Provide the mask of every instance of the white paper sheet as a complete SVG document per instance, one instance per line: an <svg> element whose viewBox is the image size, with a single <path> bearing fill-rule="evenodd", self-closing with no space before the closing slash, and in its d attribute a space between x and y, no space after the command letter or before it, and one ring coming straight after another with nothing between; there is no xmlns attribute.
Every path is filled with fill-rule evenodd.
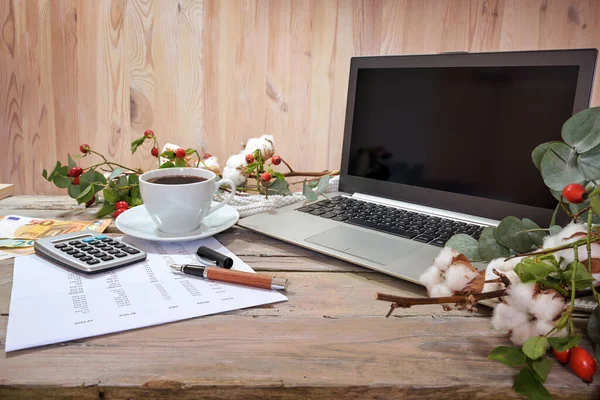
<svg viewBox="0 0 600 400"><path fill-rule="evenodd" d="M11 351L132 329L287 300L285 296L279 292L205 280L172 272L167 265L171 263L197 263L194 254L197 248L203 245L230 256L235 261L232 269L253 272L253 270L213 238L184 243L148 242L127 237L125 241L147 252L149 256L145 262L103 273L91 275L72 271L33 255L17 258L15 263L5 351Z"/></svg>

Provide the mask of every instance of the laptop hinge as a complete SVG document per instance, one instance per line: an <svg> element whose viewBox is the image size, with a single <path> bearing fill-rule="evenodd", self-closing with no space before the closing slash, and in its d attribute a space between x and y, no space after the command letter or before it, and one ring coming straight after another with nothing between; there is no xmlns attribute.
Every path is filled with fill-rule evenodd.
<svg viewBox="0 0 600 400"><path fill-rule="evenodd" d="M365 201L382 204L388 206L396 207L413 211L450 219L490 226L497 226L500 221L487 218L470 215L426 206L419 205L411 203L374 196L358 193L354 193L351 197Z"/></svg>

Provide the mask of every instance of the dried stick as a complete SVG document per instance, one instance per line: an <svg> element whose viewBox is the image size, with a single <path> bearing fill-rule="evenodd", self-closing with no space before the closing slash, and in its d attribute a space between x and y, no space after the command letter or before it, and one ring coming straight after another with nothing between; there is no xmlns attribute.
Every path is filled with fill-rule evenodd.
<svg viewBox="0 0 600 400"><path fill-rule="evenodd" d="M470 295L476 301L502 297L507 294L505 289L482 293L441 297L423 298L403 297L381 293L376 293L376 300L387 301L395 303L397 307L406 308L416 305L438 304L459 303L466 303Z"/></svg>

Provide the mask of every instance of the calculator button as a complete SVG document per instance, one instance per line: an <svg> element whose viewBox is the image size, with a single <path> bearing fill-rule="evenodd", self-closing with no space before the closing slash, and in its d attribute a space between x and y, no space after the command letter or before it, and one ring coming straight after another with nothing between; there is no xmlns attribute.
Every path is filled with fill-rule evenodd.
<svg viewBox="0 0 600 400"><path fill-rule="evenodd" d="M109 261L114 259L114 257L110 256L104 256L106 257L102 257L101 260L105 261Z"/></svg>
<svg viewBox="0 0 600 400"><path fill-rule="evenodd" d="M81 247L80 250L83 251L88 251L93 249L93 247L92 246L88 246L86 245L85 247Z"/></svg>
<svg viewBox="0 0 600 400"><path fill-rule="evenodd" d="M90 254L96 254L100 252L101 251L96 249L92 249L87 252Z"/></svg>
<svg viewBox="0 0 600 400"><path fill-rule="evenodd" d="M101 258L107 256L106 253L97 253L99 254L94 254L94 257L99 258Z"/></svg>
<svg viewBox="0 0 600 400"><path fill-rule="evenodd" d="M113 242L113 239L109 238L104 238L106 239L102 239L102 243L103 242L110 244Z"/></svg>
<svg viewBox="0 0 600 400"><path fill-rule="evenodd" d="M126 245L122 243L116 243L118 244L113 244L113 247L120 249L124 248L125 246L126 248Z"/></svg>
<svg viewBox="0 0 600 400"><path fill-rule="evenodd" d="M91 265L98 264L99 262L99 260L93 259L92 260L88 260L87 263L87 264Z"/></svg>
<svg viewBox="0 0 600 400"><path fill-rule="evenodd" d="M116 254L120 252L121 251L117 250L113 249L114 250L108 250L107 253L110 254Z"/></svg>
<svg viewBox="0 0 600 400"><path fill-rule="evenodd" d="M99 243L100 243L100 242L96 240L93 240L87 243L90 245L95 245Z"/></svg>
<svg viewBox="0 0 600 400"><path fill-rule="evenodd" d="M78 251L73 249L66 251L66 254L72 255L78 253Z"/></svg>
<svg viewBox="0 0 600 400"><path fill-rule="evenodd" d="M73 254L73 257L77 258L81 258L85 256L85 253L84 253L78 252L80 253Z"/></svg>
<svg viewBox="0 0 600 400"><path fill-rule="evenodd" d="M123 249L122 250L130 254L136 254L140 252L139 250L132 248L127 247Z"/></svg>
<svg viewBox="0 0 600 400"><path fill-rule="evenodd" d="M92 257L88 256L83 256L85 257L81 257L80 260L83 261L88 261L93 259Z"/></svg>
<svg viewBox="0 0 600 400"><path fill-rule="evenodd" d="M56 245L55 244L55 248L60 249L66 247L67 245L63 243L61 243Z"/></svg>
<svg viewBox="0 0 600 400"><path fill-rule="evenodd" d="M90 243L90 242L94 241L94 238L84 238L86 239L82 239L82 242L86 243Z"/></svg>
<svg viewBox="0 0 600 400"><path fill-rule="evenodd" d="M74 249L71 247L67 247L69 246L65 247L64 247L60 249L60 250L64 252L67 252Z"/></svg>
<svg viewBox="0 0 600 400"><path fill-rule="evenodd" d="M99 235L95 237L96 240L100 240L105 239L108 237L104 235Z"/></svg>
<svg viewBox="0 0 600 400"><path fill-rule="evenodd" d="M87 247L88 246L84 243L77 243L79 244L75 244L74 247L82 249L81 248Z"/></svg>
<svg viewBox="0 0 600 400"><path fill-rule="evenodd" d="M108 247L108 245L104 243L98 243L100 244L95 245L95 247L100 249Z"/></svg>
<svg viewBox="0 0 600 400"><path fill-rule="evenodd" d="M115 257L121 258L127 256L127 254L125 253L117 253L113 255L117 256Z"/></svg>
<svg viewBox="0 0 600 400"><path fill-rule="evenodd" d="M81 243L77 240L73 240L75 241L71 241L70 240L69 245L75 245Z"/></svg>

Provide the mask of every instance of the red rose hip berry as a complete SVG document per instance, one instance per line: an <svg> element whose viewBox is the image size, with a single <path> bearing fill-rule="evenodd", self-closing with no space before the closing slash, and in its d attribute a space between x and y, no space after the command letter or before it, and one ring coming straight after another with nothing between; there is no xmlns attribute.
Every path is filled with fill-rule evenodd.
<svg viewBox="0 0 600 400"><path fill-rule="evenodd" d="M72 177L76 177L80 176L83 172L83 169L80 167L72 167L68 172L68 176Z"/></svg>
<svg viewBox="0 0 600 400"><path fill-rule="evenodd" d="M80 183L80 178L78 177L74 177L73 182L72 181L73 185L79 185Z"/></svg>
<svg viewBox="0 0 600 400"><path fill-rule="evenodd" d="M90 146L87 144L81 144L79 148L81 153L87 154L90 150Z"/></svg>
<svg viewBox="0 0 600 400"><path fill-rule="evenodd" d="M115 206L117 210L120 209L125 209L125 210L129 208L129 204L126 201L122 200L115 203Z"/></svg>
<svg viewBox="0 0 600 400"><path fill-rule="evenodd" d="M569 184L562 190L562 195L565 200L570 203L577 204L584 202L587 198L587 193L584 186L580 184Z"/></svg>
<svg viewBox="0 0 600 400"><path fill-rule="evenodd" d="M205 153L203 156L203 159L208 159L212 157L213 156L209 153Z"/></svg>
<svg viewBox="0 0 600 400"><path fill-rule="evenodd" d="M181 148L180 148L175 151L175 157L181 159L185 158L186 154L186 153L185 149Z"/></svg>
<svg viewBox="0 0 600 400"><path fill-rule="evenodd" d="M158 153L158 149L159 148L155 147L151 149L151 155L155 157L158 157L159 151Z"/></svg>
<svg viewBox="0 0 600 400"><path fill-rule="evenodd" d="M564 351L558 351L555 349L553 349L553 352L556 358L560 363L564 365L568 363L570 358L571 348Z"/></svg>
<svg viewBox="0 0 600 400"><path fill-rule="evenodd" d="M95 195L93 195L91 199L85 203L85 207L87 208L93 205L96 199L95 200Z"/></svg>
<svg viewBox="0 0 600 400"><path fill-rule="evenodd" d="M147 138L153 138L154 136L154 132L151 130L147 130L144 132L144 136Z"/></svg>
<svg viewBox="0 0 600 400"><path fill-rule="evenodd" d="M277 156L273 156L271 160L272 164L277 165L281 164L282 160L282 158L281 157L276 155Z"/></svg>
<svg viewBox="0 0 600 400"><path fill-rule="evenodd" d="M263 172L260 176L260 180L264 182L269 182L271 180L271 176L269 172Z"/></svg>
<svg viewBox="0 0 600 400"><path fill-rule="evenodd" d="M584 349L576 345L571 352L570 358L569 365L573 372L586 383L591 383L594 375L596 371L597 367L595 359Z"/></svg>
<svg viewBox="0 0 600 400"><path fill-rule="evenodd" d="M115 219L116 218L120 215L126 211L128 210L122 208L121 209L117 209L112 215Z"/></svg>
<svg viewBox="0 0 600 400"><path fill-rule="evenodd" d="M247 154L245 157L245 162L249 164L254 162L254 160L255 160L253 155L251 154Z"/></svg>

